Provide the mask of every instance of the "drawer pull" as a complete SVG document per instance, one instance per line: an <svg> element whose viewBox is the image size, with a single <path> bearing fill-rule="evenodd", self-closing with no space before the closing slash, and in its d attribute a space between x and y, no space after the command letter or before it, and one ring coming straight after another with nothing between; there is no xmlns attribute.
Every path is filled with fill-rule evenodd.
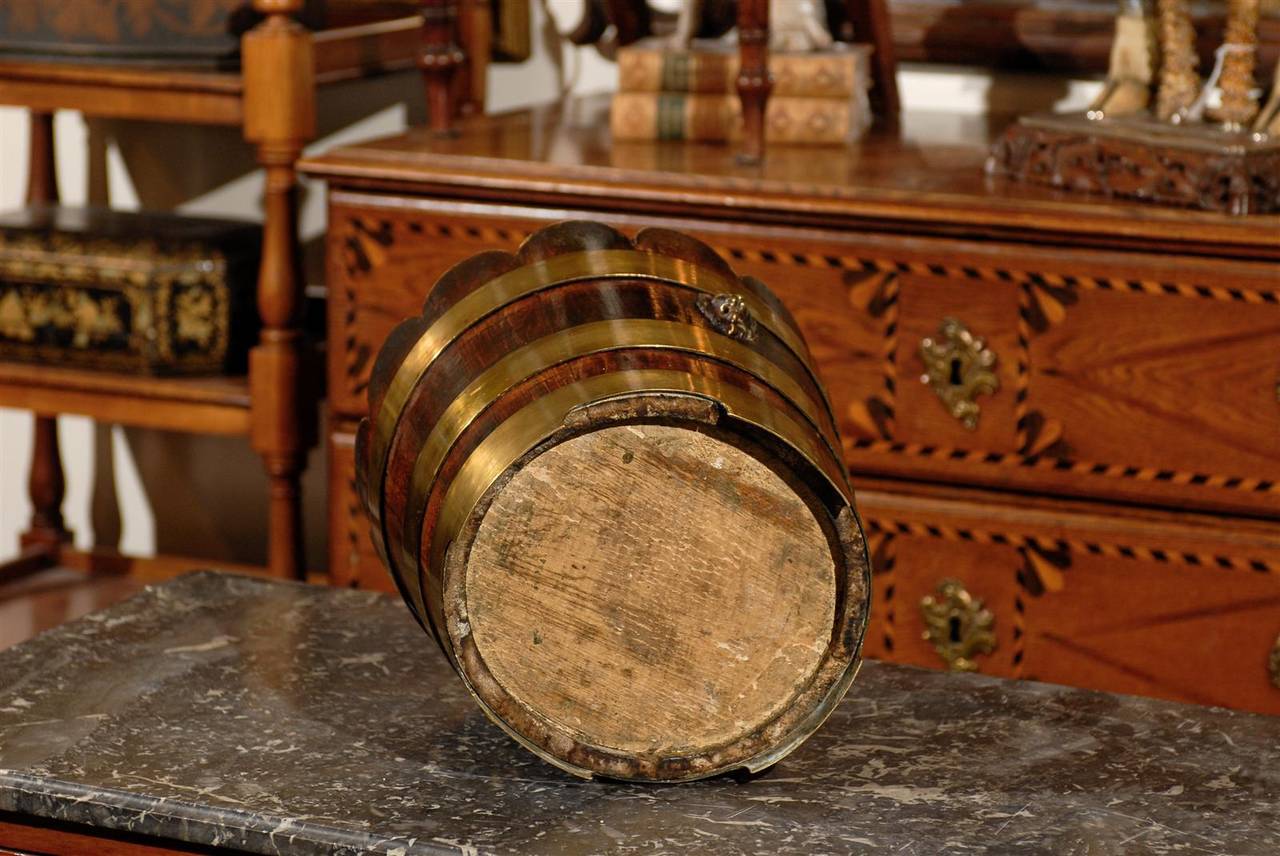
<svg viewBox="0 0 1280 856"><path fill-rule="evenodd" d="M996 354L988 349L984 340L976 336L959 320L949 317L943 320L937 338L927 337L920 342L920 357L926 369L920 380L933 389L949 413L970 430L976 430L981 407L975 401L978 395L995 393L999 387L999 380L992 369L997 360Z"/></svg>
<svg viewBox="0 0 1280 856"><path fill-rule="evenodd" d="M984 607L983 601L972 596L958 580L947 578L938 583L935 593L922 598L920 606L925 626L923 638L931 643L950 671L975 672L979 666L972 658L979 654L990 654L996 647L996 638L993 631L995 616Z"/></svg>
<svg viewBox="0 0 1280 856"><path fill-rule="evenodd" d="M1269 668L1271 683L1278 689L1280 689L1280 636L1278 636L1271 650L1269 660Z"/></svg>

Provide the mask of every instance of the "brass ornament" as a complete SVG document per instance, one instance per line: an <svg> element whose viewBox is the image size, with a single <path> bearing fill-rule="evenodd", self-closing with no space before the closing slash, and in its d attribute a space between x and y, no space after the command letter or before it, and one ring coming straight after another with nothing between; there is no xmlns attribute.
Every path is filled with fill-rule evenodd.
<svg viewBox="0 0 1280 856"><path fill-rule="evenodd" d="M975 400L981 393L991 394L999 390L999 379L992 370L998 358L981 337L975 337L967 327L957 319L948 317L940 325L938 338L927 337L920 342L920 357L926 369L920 380L933 389L949 413L970 430L976 430L981 408Z"/></svg>
<svg viewBox="0 0 1280 856"><path fill-rule="evenodd" d="M704 293L696 297L696 306L714 329L726 336L740 341L753 342L758 334L758 325L742 295L726 293L712 295Z"/></svg>
<svg viewBox="0 0 1280 856"><path fill-rule="evenodd" d="M931 643L950 671L975 672L979 666L972 658L979 654L990 654L996 647L996 639L993 631L994 615L985 608L982 600L974 598L958 580L947 578L939 583L934 594L925 596L921 601L921 612L926 628L922 638Z"/></svg>

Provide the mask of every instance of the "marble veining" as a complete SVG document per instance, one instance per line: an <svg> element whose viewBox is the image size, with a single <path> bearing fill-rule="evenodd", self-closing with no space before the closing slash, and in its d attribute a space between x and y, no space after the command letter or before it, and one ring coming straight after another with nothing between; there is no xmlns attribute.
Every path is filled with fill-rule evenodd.
<svg viewBox="0 0 1280 856"><path fill-rule="evenodd" d="M658 786L579 781L527 754L487 721L402 604L384 596L202 572L148 590L135 598L0 653L0 810L263 854L584 854L611 853L822 854L881 848L899 853L1280 854L1280 719L971 675L947 675L870 662L830 721L793 755L759 777Z"/></svg>

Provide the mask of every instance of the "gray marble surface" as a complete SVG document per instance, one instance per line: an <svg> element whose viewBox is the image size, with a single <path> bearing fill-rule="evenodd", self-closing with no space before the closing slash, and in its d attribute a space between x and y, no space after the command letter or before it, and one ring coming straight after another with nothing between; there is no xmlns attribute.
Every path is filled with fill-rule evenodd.
<svg viewBox="0 0 1280 856"><path fill-rule="evenodd" d="M1280 719L975 676L955 676L869 663L832 719L801 749L762 776L663 787L575 780L525 753L486 720L400 602L381 596L201 572L150 590L130 601L0 653L0 810L264 854L609 853L822 854L874 849L917 854L962 853L1280 853Z"/></svg>

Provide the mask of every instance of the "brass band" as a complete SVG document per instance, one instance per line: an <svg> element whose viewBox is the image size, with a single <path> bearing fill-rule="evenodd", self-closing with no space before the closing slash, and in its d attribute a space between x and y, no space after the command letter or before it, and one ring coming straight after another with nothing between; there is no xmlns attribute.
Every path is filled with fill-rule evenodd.
<svg viewBox="0 0 1280 856"><path fill-rule="evenodd" d="M442 556L479 500L503 472L562 425L568 413L580 406L626 394L692 394L721 403L732 417L764 431L787 444L815 466L838 494L847 500L850 493L837 459L831 460L825 444L819 445L813 432L739 388L707 378L669 370L626 370L595 376L565 386L535 400L507 419L477 446L448 487L430 545L429 561L419 574L418 602L429 604L430 618L444 637ZM430 586L435 597L428 597L424 587Z"/></svg>
<svg viewBox="0 0 1280 856"><path fill-rule="evenodd" d="M560 255L504 273L457 301L420 337L396 371L374 420L370 460L373 474L385 473L388 450L403 408L416 384L446 347L482 318L517 300L537 292L580 280L620 278L656 280L710 294L729 293L740 296L759 322L787 346L810 372L818 389L822 389L806 356L807 352L799 331L779 316L742 282L685 260L635 250L596 250ZM379 477L370 507L372 515L380 521L383 485Z"/></svg>
<svg viewBox="0 0 1280 856"><path fill-rule="evenodd" d="M625 319L595 322L565 329L512 351L472 381L446 408L419 450L410 479L401 540L388 565L412 593L418 590L410 581L416 577L421 543L421 520L439 470L453 444L485 409L518 383L557 364L599 352L632 348L682 350L724 362L746 371L790 401L803 414L831 460L840 461L839 451L821 428L822 405L814 400L795 379L756 351L721 333L679 322L647 319ZM386 538L384 519L378 525ZM826 458L810 458L817 465ZM415 600L414 605L422 609L423 604Z"/></svg>

